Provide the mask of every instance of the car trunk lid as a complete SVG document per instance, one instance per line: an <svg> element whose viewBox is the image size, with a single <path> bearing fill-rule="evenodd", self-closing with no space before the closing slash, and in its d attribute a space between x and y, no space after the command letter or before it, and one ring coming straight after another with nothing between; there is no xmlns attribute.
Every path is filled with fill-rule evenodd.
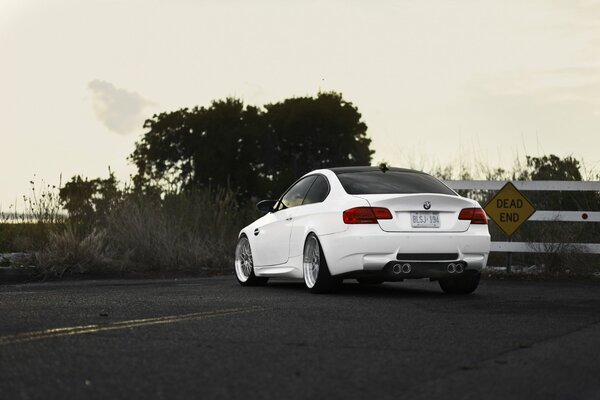
<svg viewBox="0 0 600 400"><path fill-rule="evenodd" d="M367 200L372 207L386 207L392 214L392 219L381 219L377 221L384 231L393 232L462 232L467 230L470 224L470 220L458 220L461 209L478 207L477 202L458 196L438 194L373 194L356 196Z"/></svg>

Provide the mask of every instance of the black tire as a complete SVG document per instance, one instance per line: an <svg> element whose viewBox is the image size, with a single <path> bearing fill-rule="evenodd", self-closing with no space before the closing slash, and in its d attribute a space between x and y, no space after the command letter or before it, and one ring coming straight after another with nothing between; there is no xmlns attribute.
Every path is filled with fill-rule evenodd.
<svg viewBox="0 0 600 400"><path fill-rule="evenodd" d="M378 285L383 283L385 281L382 279L376 278L372 278L366 277L368 278L357 278L358 283L359 283L362 285Z"/></svg>
<svg viewBox="0 0 600 400"><path fill-rule="evenodd" d="M341 280L331 275L319 241L316 235L312 233L306 238L303 255L303 272L305 285L311 293L331 293L336 291L341 284ZM315 278L314 270L313 266L318 266L318 271Z"/></svg>
<svg viewBox="0 0 600 400"><path fill-rule="evenodd" d="M439 280L439 284L441 288L445 293L450 294L459 294L463 295L472 293L476 290L480 281L481 274L477 271L470 271L466 270L464 275L445 278Z"/></svg>
<svg viewBox="0 0 600 400"><path fill-rule="evenodd" d="M236 246L234 268L236 279L242 286L264 286L269 279L265 277L257 277L254 272L252 253L247 235L241 235Z"/></svg>

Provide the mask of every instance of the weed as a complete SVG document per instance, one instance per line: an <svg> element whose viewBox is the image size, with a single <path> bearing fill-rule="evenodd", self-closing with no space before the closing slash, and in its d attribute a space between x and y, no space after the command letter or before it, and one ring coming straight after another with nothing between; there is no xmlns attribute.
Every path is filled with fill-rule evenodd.
<svg viewBox="0 0 600 400"><path fill-rule="evenodd" d="M106 233L102 231L94 231L83 236L78 235L75 228L71 225L67 225L63 230L49 232L48 245L41 251L36 254L37 261L42 273L47 277L62 277L65 273L80 274L88 272L96 272L103 267L108 259L106 255Z"/></svg>
<svg viewBox="0 0 600 400"><path fill-rule="evenodd" d="M252 219L248 208L240 207L235 200L235 194L229 190L205 190L187 194L170 194L162 200L144 196L130 196L108 215L107 226L110 247L120 260L136 264L137 270L158 271L179 271L204 274L229 271L232 260L232 253L239 228Z"/></svg>

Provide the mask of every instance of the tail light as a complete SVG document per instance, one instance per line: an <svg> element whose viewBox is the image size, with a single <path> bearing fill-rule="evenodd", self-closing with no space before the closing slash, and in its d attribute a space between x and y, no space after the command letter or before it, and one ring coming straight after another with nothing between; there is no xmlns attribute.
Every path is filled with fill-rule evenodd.
<svg viewBox="0 0 600 400"><path fill-rule="evenodd" d="M484 210L480 208L465 208L460 211L458 219L461 220L470 220L472 224L488 224L487 216Z"/></svg>
<svg viewBox="0 0 600 400"><path fill-rule="evenodd" d="M392 215L390 211L386 208L378 207L356 207L343 212L343 219L344 223L349 224L376 224L378 219L392 219Z"/></svg>

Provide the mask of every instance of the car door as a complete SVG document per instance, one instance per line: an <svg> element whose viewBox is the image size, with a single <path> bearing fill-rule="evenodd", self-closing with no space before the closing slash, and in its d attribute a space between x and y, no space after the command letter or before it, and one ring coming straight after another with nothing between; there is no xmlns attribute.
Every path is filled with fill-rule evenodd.
<svg viewBox="0 0 600 400"><path fill-rule="evenodd" d="M323 207L322 203L327 197L330 191L330 186L326 178L321 175L316 175L316 178L306 195L301 207L296 208L293 220L292 230L290 240L290 246L289 257L293 257L300 256L303 252L304 244L304 240L306 236L307 228L315 226L315 218L318 219L323 216ZM323 222L327 219L321 219Z"/></svg>
<svg viewBox="0 0 600 400"><path fill-rule="evenodd" d="M297 207L302 205L307 192L316 178L316 176L312 175L301 179L292 185L284 194L276 206L275 210L261 219L260 225L256 226L253 233L255 245L253 252L254 262L256 266L267 266L284 264L288 261L291 233L294 215Z"/></svg>

